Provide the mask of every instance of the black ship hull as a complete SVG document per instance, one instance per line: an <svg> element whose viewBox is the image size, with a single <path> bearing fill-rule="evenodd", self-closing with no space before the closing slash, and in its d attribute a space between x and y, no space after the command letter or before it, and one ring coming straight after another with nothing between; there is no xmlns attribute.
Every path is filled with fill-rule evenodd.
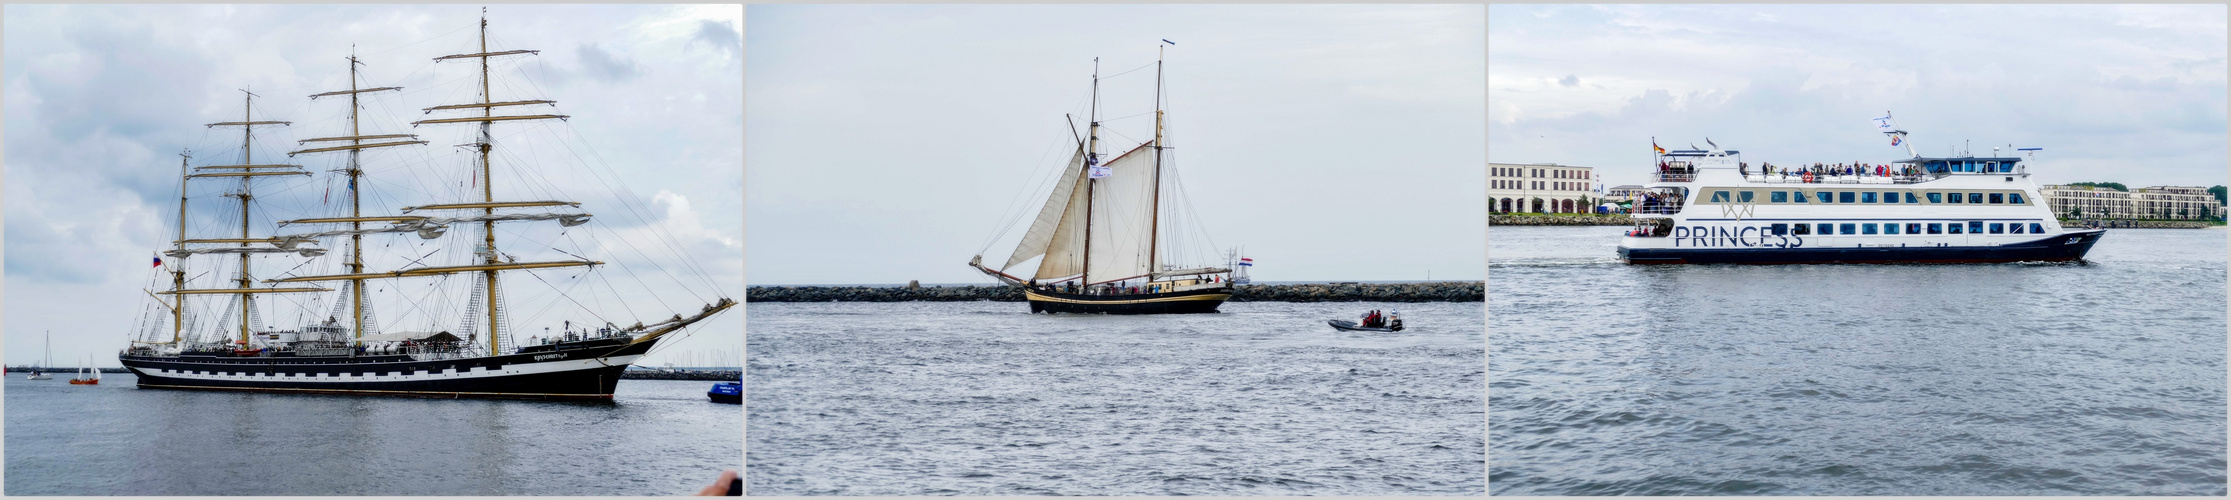
<svg viewBox="0 0 2231 500"><path fill-rule="evenodd" d="M530 347L510 355L421 360L405 355L314 356L241 356L190 353L178 356L120 356L120 362L137 377L140 388L425 397L566 400L609 400L624 369L651 348L655 340L627 344L621 339L602 339L576 343Z"/></svg>
<svg viewBox="0 0 2231 500"><path fill-rule="evenodd" d="M1222 287L1211 289L1156 293L1102 295L1075 294L1042 289L1026 289L1026 297L1033 313L1163 314L1214 313L1220 305L1232 296L1232 287Z"/></svg>

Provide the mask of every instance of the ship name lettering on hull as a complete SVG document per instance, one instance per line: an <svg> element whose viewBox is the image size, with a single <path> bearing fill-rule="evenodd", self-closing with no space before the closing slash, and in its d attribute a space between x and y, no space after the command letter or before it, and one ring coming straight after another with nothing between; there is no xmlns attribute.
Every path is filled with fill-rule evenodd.
<svg viewBox="0 0 2231 500"><path fill-rule="evenodd" d="M1751 248L1795 248L1803 246L1804 242L1802 236L1790 235L1773 235L1768 227L1752 226L1735 227L1719 226L1675 226L1671 238L1674 247L1711 248L1736 247Z"/></svg>

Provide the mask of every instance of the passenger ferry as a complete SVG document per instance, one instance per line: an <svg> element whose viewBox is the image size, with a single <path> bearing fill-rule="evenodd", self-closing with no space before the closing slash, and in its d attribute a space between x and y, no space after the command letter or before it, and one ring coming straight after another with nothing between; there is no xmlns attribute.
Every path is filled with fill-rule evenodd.
<svg viewBox="0 0 2231 500"><path fill-rule="evenodd" d="M1733 263L1762 264L1825 263L1973 263L2080 260L2105 230L2063 228L2048 208L2021 157L1960 155L1932 158L1918 155L1886 165L1811 165L1792 167L1745 163L1738 152L1714 147L1669 151L1659 148L1658 172L1631 210L1637 226L1620 241L1619 256L1630 264ZM1886 117L1876 120L1897 146L1906 132L1893 128Z"/></svg>

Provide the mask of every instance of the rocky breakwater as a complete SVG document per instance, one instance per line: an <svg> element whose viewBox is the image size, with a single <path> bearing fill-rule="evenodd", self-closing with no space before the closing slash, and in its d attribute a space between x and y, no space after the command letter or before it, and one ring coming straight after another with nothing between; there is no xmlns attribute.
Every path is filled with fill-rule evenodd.
<svg viewBox="0 0 2231 500"><path fill-rule="evenodd" d="M1603 216L1585 215L1533 215L1491 214L1489 222L1490 226L1627 226L1633 224L1632 218L1624 214Z"/></svg>
<svg viewBox="0 0 2231 500"><path fill-rule="evenodd" d="M1479 302L1484 300L1484 282L1467 282L1396 283L1384 284L1352 283L1272 285L1240 285L1235 293L1232 301L1301 302L1341 302L1362 301L1385 302Z"/></svg>
<svg viewBox="0 0 2231 500"><path fill-rule="evenodd" d="M1231 301L1335 302L1352 301L1401 302L1479 302L1484 300L1484 282L1464 282L1396 283L1373 284L1363 283L1239 285ZM1021 288L1009 286L977 285L970 286L875 287L861 286L756 286L747 288L747 301L766 302L839 302L986 301L1019 302L1025 300Z"/></svg>

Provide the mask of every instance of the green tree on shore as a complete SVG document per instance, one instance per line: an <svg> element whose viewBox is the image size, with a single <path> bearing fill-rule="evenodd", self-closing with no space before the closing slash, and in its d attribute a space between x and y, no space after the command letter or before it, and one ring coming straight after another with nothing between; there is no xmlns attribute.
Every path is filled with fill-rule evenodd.
<svg viewBox="0 0 2231 500"><path fill-rule="evenodd" d="M2120 183L2112 182L2077 182L2069 184L2069 186L2077 186L2092 187L2109 188L2121 191L2128 192L2129 190L2126 186Z"/></svg>

